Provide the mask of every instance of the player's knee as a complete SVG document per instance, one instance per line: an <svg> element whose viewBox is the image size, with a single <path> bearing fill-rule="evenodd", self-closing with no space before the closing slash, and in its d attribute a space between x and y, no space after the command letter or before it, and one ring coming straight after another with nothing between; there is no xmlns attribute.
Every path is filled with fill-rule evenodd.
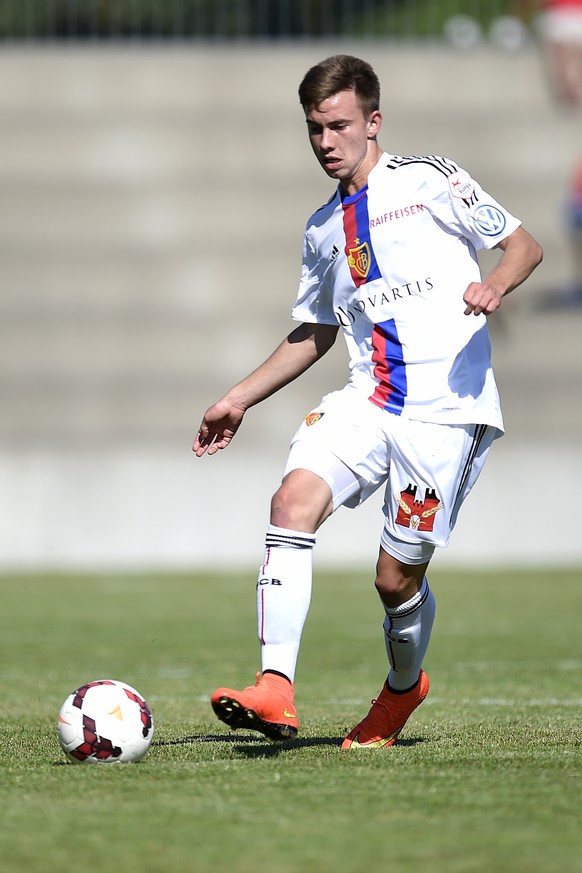
<svg viewBox="0 0 582 873"><path fill-rule="evenodd" d="M284 528L301 531L315 532L319 526L332 511L330 489L323 481L311 474L305 476L305 471L299 471L296 475L292 473L285 477L282 483L273 496L271 503L271 524Z"/></svg>
<svg viewBox="0 0 582 873"><path fill-rule="evenodd" d="M409 599L407 595L410 588L410 579L394 571L393 573L387 573L377 574L375 581L375 587L383 603L390 607L399 605ZM409 596L413 596L414 592Z"/></svg>
<svg viewBox="0 0 582 873"><path fill-rule="evenodd" d="M296 522L304 513L301 506L298 502L297 497L293 490L283 484L279 488L272 497L271 504L271 523L280 527L298 530Z"/></svg>
<svg viewBox="0 0 582 873"><path fill-rule="evenodd" d="M376 569L375 587L383 603L389 608L393 608L404 603L415 595L420 588L429 562L416 565L404 564L381 550Z"/></svg>

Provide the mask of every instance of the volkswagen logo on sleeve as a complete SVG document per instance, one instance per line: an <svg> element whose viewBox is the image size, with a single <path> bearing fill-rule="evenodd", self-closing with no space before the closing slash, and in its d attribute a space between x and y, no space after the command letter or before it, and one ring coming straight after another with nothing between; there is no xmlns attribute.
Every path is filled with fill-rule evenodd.
<svg viewBox="0 0 582 873"><path fill-rule="evenodd" d="M501 233L506 225L506 220L505 216L501 210L495 206L491 205L479 205L473 212L473 217L476 225L480 232L488 236L495 236Z"/></svg>

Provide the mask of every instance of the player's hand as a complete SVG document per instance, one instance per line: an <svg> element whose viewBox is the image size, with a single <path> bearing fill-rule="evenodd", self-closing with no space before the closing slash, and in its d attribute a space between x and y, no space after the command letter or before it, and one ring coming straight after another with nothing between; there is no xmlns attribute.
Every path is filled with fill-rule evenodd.
<svg viewBox="0 0 582 873"><path fill-rule="evenodd" d="M485 282L474 282L469 285L463 296L466 307L464 314L467 315L473 314L478 315L482 313L489 315L499 308L503 294L500 288L494 285L490 285Z"/></svg>
<svg viewBox="0 0 582 873"><path fill-rule="evenodd" d="M192 447L193 452L200 458L206 453L213 455L219 450L227 447L236 433L242 421L245 411L233 405L225 400L221 400L209 408L205 413Z"/></svg>

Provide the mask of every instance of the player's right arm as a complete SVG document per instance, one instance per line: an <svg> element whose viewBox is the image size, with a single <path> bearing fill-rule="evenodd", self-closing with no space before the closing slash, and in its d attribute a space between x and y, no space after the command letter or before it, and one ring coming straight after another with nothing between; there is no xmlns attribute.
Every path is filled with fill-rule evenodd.
<svg viewBox="0 0 582 873"><path fill-rule="evenodd" d="M199 457L207 453L211 455L228 446L238 429L247 410L275 393L298 377L329 351L336 339L338 330L337 325L302 323L285 338L265 362L239 383L229 390L227 394L208 409L204 415L192 447L194 453Z"/></svg>

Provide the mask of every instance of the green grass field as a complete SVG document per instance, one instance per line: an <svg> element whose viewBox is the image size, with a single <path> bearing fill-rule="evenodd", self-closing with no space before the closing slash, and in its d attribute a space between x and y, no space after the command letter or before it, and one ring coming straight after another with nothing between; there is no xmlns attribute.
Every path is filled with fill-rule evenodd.
<svg viewBox="0 0 582 873"><path fill-rule="evenodd" d="M0 870L11 871L136 871L233 871L243 873L352 873L405 870L409 873L575 873L582 870L581 792L582 788L582 635L580 629L582 570L566 572L434 572L430 578L439 609L426 667L432 684L430 696L409 722L396 748L342 753L338 744L378 693L386 671L380 612L369 573L318 574L300 659L295 696L303 726L298 740L275 746L247 733L231 733L213 717L207 698L216 685L249 685L259 664L255 632L253 571L243 575L0 576ZM56 739L56 716L63 698L81 683L103 677L123 679L136 687L152 705L157 730L149 754L139 765L77 766L67 763Z"/></svg>

